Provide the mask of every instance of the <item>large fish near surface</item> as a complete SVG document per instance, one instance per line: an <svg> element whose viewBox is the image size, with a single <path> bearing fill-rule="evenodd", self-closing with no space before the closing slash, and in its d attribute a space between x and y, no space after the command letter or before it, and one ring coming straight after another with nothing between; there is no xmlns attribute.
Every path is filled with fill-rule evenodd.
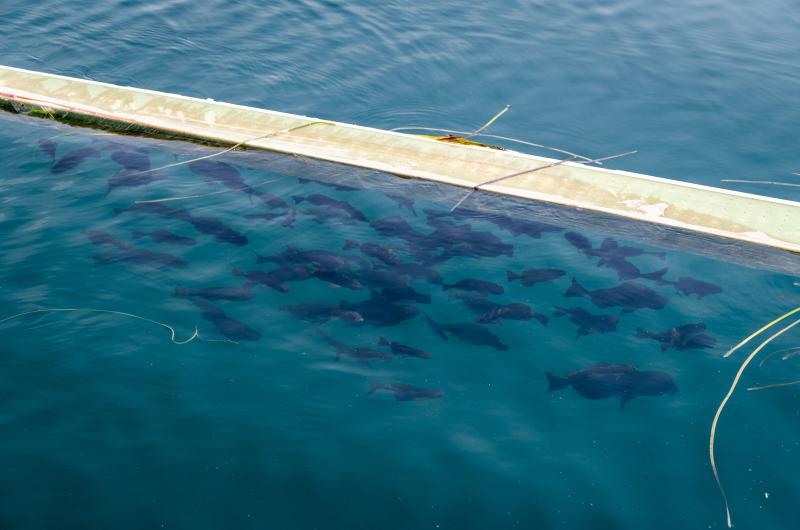
<svg viewBox="0 0 800 530"><path fill-rule="evenodd" d="M125 169L132 171L147 171L151 169L151 165L149 157L145 154L137 151L120 150L112 153L110 158Z"/></svg>
<svg viewBox="0 0 800 530"><path fill-rule="evenodd" d="M247 237L224 224L219 220L215 218L204 216L194 216L187 210L183 208L174 208L158 203L138 203L124 209L114 209L115 216L125 212L141 213L153 215L157 215L164 218L181 220L190 224L199 232L204 234L213 236L216 241L242 246L248 244Z"/></svg>
<svg viewBox="0 0 800 530"><path fill-rule="evenodd" d="M335 318L339 318L350 321L360 323L364 321L363 317L356 311L347 311L335 304L324 303L320 302L310 302L306 303L281 306L281 309L287 311L296 318L311 322L326 322Z"/></svg>
<svg viewBox="0 0 800 530"><path fill-rule="evenodd" d="M671 347L678 350L711 348L716 345L716 339L705 333L707 326L703 323L697 323L695 324L687 324L656 332L637 328L637 337L652 339L658 341L661 347L661 351L665 351Z"/></svg>
<svg viewBox="0 0 800 530"><path fill-rule="evenodd" d="M658 396L666 394L674 394L678 392L678 388L670 374L657 371L641 371L632 365L623 365L599 363L591 367L583 370L571 372L565 377L560 377L548 372L544 373L549 383L548 392L553 392L572 386L578 394L587 399L595 400L619 397L621 407L633 398L641 396Z"/></svg>
<svg viewBox="0 0 800 530"><path fill-rule="evenodd" d="M442 258L448 259L455 256L476 257L495 257L503 255L513 257L513 245L504 243L500 238L493 233L473 230L470 224L457 224L442 220L428 221L436 230L417 243L423 249L431 251L442 248Z"/></svg>
<svg viewBox="0 0 800 530"><path fill-rule="evenodd" d="M345 250L357 248L365 255L386 266L396 266L402 264L402 260L397 256L396 252L393 248L383 246L379 244L367 242L362 244L349 240L347 240L343 248Z"/></svg>
<svg viewBox="0 0 800 530"><path fill-rule="evenodd" d="M413 198L405 197L400 195L387 193L386 196L397 204L399 209L403 209L404 208L412 212L415 217L418 215L416 210L414 206L415 201Z"/></svg>
<svg viewBox="0 0 800 530"><path fill-rule="evenodd" d="M377 293L373 292L369 299L357 302L352 302L342 301L339 305L344 310L358 312L363 318L365 323L378 327L393 326L416 316L421 312L415 306L411 305L393 302L392 300Z"/></svg>
<svg viewBox="0 0 800 530"><path fill-rule="evenodd" d="M393 302L409 302L425 304L431 303L431 297L424 293L419 292L407 285L383 288L380 292L381 296L385 297Z"/></svg>
<svg viewBox="0 0 800 530"><path fill-rule="evenodd" d="M124 250L132 249L132 245L104 230L90 229L81 230L87 237L92 244L109 248L116 248Z"/></svg>
<svg viewBox="0 0 800 530"><path fill-rule="evenodd" d="M562 277L565 273L562 269L542 268L540 269L530 269L517 273L511 271L507 271L507 279L509 282L519 280L524 286L529 287L539 283L550 282Z"/></svg>
<svg viewBox="0 0 800 530"><path fill-rule="evenodd" d="M131 263L151 267L155 269L168 268L185 269L188 265L186 261L170 254L140 249L130 248L126 248L115 252L97 253L93 255L94 263L100 265L105 265L122 262Z"/></svg>
<svg viewBox="0 0 800 530"><path fill-rule="evenodd" d="M478 211L465 208L459 208L458 210L452 211L441 210L441 211L427 209L423 211L429 219L452 218L484 220L496 225L499 228L507 231L513 235L525 235L534 239L540 239L544 232L556 232L564 229L547 224L539 222L521 219L513 219L504 215Z"/></svg>
<svg viewBox="0 0 800 530"><path fill-rule="evenodd" d="M224 287L198 288L176 287L174 290L174 296L179 297L197 297L212 301L222 300L233 301L243 301L252 299L253 293L248 289L240 287Z"/></svg>
<svg viewBox="0 0 800 530"><path fill-rule="evenodd" d="M675 290L684 295L694 295L699 299L709 295L718 294L722 292L722 288L714 284L706 282L690 277L681 277L676 281L664 281L660 283L671 285L675 288Z"/></svg>
<svg viewBox="0 0 800 530"><path fill-rule="evenodd" d="M449 290L454 289L464 291L469 291L476 292L479 296L484 297L488 296L490 294L501 294L505 291L503 287L495 283L489 281L469 278L457 282L453 284L443 284L442 286L444 290Z"/></svg>
<svg viewBox="0 0 800 530"><path fill-rule="evenodd" d="M570 315L570 321L577 325L576 340L579 336L593 334L615 332L619 321L619 317L615 315L596 315L589 312L582 308L577 307L567 308L556 307L554 313L557 317L566 315Z"/></svg>
<svg viewBox="0 0 800 530"><path fill-rule="evenodd" d="M283 253L272 255L261 255L256 253L257 258L256 262L260 264L268 262L283 265L300 265L316 267L316 268L330 270L355 270L360 268L365 262L360 256L356 257L345 255L341 255L331 251L314 249L310 250L301 250L288 245Z"/></svg>
<svg viewBox="0 0 800 530"><path fill-rule="evenodd" d="M371 348L363 347L351 347L319 330L316 332L327 342L335 348L336 356L335 358L337 362L344 356L352 358L363 364L367 364L371 361L379 360L386 361L393 359L391 354Z"/></svg>
<svg viewBox="0 0 800 530"><path fill-rule="evenodd" d="M626 282L614 287L590 291L581 286L573 277L572 284L565 293L564 297L573 297L588 296L596 306L604 308L617 306L622 308L623 312L631 312L635 310L644 308L655 309L661 309L667 304L667 298L660 295L650 288L640 283L632 281Z"/></svg>
<svg viewBox="0 0 800 530"><path fill-rule="evenodd" d="M408 357L422 358L427 359L431 358L430 353L395 341L391 341L382 336L380 336L378 343L382 346L388 346L393 354Z"/></svg>
<svg viewBox="0 0 800 530"><path fill-rule="evenodd" d="M436 399L444 396L444 392L438 389L419 387L402 383L371 383L368 393L370 395L381 390L386 390L394 394L396 401L410 401L426 399Z"/></svg>
<svg viewBox="0 0 800 530"><path fill-rule="evenodd" d="M246 278L245 287L249 287L256 284L260 284L278 291L285 293L289 291L288 281L300 281L311 277L312 271L306 267L295 265L288 265L267 272L261 271L243 271L237 268L232 271L234 275Z"/></svg>
<svg viewBox="0 0 800 530"><path fill-rule="evenodd" d="M201 310L202 317L213 324L215 331L220 334L233 341L256 341L261 338L261 334L244 323L228 316L222 309L207 301L193 297L188 299Z"/></svg>
<svg viewBox="0 0 800 530"><path fill-rule="evenodd" d="M516 320L526 320L535 319L546 327L550 317L541 313L536 312L527 304L516 302L505 304L493 302L481 297L468 295L456 295L455 298L459 299L471 310L478 315L478 323L496 323L503 319Z"/></svg>
<svg viewBox="0 0 800 530"><path fill-rule="evenodd" d="M420 242L426 235L412 228L405 219L399 216L388 216L371 221L370 224L378 233L385 237L394 237L405 240L410 246Z"/></svg>
<svg viewBox="0 0 800 530"><path fill-rule="evenodd" d="M207 160L198 160L189 164L189 169L193 172L209 180L213 180L221 183L230 190L234 190L241 191L249 196L257 198L271 208L288 208L288 204L281 198L266 192L257 190L250 186L242 179L238 170L229 164L223 162Z"/></svg>
<svg viewBox="0 0 800 530"><path fill-rule="evenodd" d="M363 284L357 279L347 272L329 269L317 269L310 275L334 287L341 287L353 290L358 290L363 288Z"/></svg>
<svg viewBox="0 0 800 530"><path fill-rule="evenodd" d="M335 199L322 194L312 194L308 196L292 196L296 205L306 201L316 206L341 210L351 218L358 221L366 222L367 218L362 212L351 205L348 202Z"/></svg>
<svg viewBox="0 0 800 530"><path fill-rule="evenodd" d="M452 335L464 342L480 346L488 346L501 351L506 351L510 348L505 344L495 335L485 327L481 325L473 323L458 323L446 324L438 323L426 316L428 322L435 333L444 339L448 341L448 335Z"/></svg>
<svg viewBox="0 0 800 530"><path fill-rule="evenodd" d="M132 231L132 237L139 239L147 237L156 243L186 246L193 246L198 242L193 238L179 235L165 229L158 229L149 232L137 231Z"/></svg>
<svg viewBox="0 0 800 530"><path fill-rule="evenodd" d="M98 158L101 156L101 152L96 149L87 147L75 150L63 156L52 166L51 171L54 174L60 174L78 167L82 162L88 158Z"/></svg>

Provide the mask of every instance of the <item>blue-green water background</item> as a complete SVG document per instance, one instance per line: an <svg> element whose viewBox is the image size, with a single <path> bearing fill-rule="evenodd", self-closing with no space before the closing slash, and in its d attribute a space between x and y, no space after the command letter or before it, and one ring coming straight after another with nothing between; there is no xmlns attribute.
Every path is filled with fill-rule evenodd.
<svg viewBox="0 0 800 530"><path fill-rule="evenodd" d="M546 329L533 322L505 322L491 328L511 347L507 353L436 337L421 316L389 329L330 322L321 328L352 345L373 345L381 334L431 350L431 360L399 359L367 367L345 360L335 363L331 348L313 334L314 325L292 318L278 306L308 300L362 299L363 293L335 290L316 280L294 284L290 294L261 289L250 302L218 304L263 334L258 343L172 345L164 328L122 317L71 314L19 319L3 325L0 378L0 527L7 528L672 528L724 527L723 508L706 460L709 422L739 363L720 358L726 347L799 300L793 278L669 251L670 277L689 275L718 283L725 291L699 301L658 286L670 299L666 308L624 314L617 332L575 339L575 325L557 318ZM795 131L800 119L800 9L791 1L758 2L484 2L475 4L358 2L239 2L45 2L0 6L0 63L387 128L409 125L472 129L508 103L513 107L492 130L599 156L634 149L641 151L613 167L716 185L725 177L792 181L800 166ZM247 248L216 244L179 224L168 227L197 237L204 244L176 251L190 263L188 269L155 271L133 265L94 266L84 228L101 228L126 239L132 230L165 227L162 218L112 214L140 198L217 191L183 166L148 188L121 189L105 197L107 179L120 168L108 156L121 145L145 149L155 166L191 156L163 142L90 136L87 131L58 138L57 156L88 145L103 149L103 156L57 176L37 142L71 129L33 119L0 120L0 298L4 315L39 307L91 306L135 313L175 326L180 336L211 330L193 305L170 295L176 285L206 286L232 284L231 267L254 268L252 250L277 253L287 245L338 250L345 239L380 240L369 227L299 220L293 229L245 220L241 213L260 209L243 194L228 194L183 204L194 213L217 216L249 236ZM726 411L719 432L719 460L738 528L797 528L799 393L791 388L749 394L741 388ZM591 288L616 285L616 274L581 255L556 232L536 241L475 222L515 246L514 257L450 260L439 269L448 282L472 275L505 284L503 301L524 300L547 312L566 302L600 312L586 300L561 297L572 275ZM547 395L543 371L565 373L598 362L628 363L673 374L680 389L678 395L636 399L620 411L618 401L586 401L570 390ZM285 176L269 190L284 197L315 191L348 200L372 218L398 213L423 232L431 228L377 191L340 192ZM635 328L661 329L701 320L718 341L716 349L660 352L656 343L634 338ZM365 395L374 381L401 381L445 390L442 400L397 403L389 394ZM505 269L555 267L568 271L563 279L533 288L505 283ZM422 312L451 323L475 318L434 286L419 284L435 300ZM775 360L745 375L746 385L795 379L796 364ZM444 188L416 206L447 209L454 195ZM281 175L241 167L243 177L251 184ZM741 188L793 199L800 197L792 188ZM662 265L656 258L635 261L645 270ZM775 348L798 344L787 336Z"/></svg>

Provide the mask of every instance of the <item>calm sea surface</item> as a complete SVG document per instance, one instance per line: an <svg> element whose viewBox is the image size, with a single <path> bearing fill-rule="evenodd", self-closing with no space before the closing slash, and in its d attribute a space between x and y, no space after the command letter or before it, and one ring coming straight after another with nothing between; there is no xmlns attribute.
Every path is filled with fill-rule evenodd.
<svg viewBox="0 0 800 530"><path fill-rule="evenodd" d="M91 528L265 529L725 528L724 509L707 458L710 421L748 349L723 360L725 349L800 301L798 278L615 237L596 229L488 213L478 197L448 213L463 191L273 154L236 153L146 173L142 171L216 152L187 144L111 135L28 117L2 114L0 129L0 529ZM800 188L724 183L720 179L759 179L799 184L800 9L795 2L630 1L430 3L412 2L211 2L0 2L0 63L378 127L422 126L474 130L507 104L512 106L491 131L598 156L638 149L612 167L799 200ZM737 528L798 528L800 386L748 392L749 387L799 379L800 366L790 350L752 364L722 417L717 435L718 462ZM775 341L765 354L800 345L791 333Z"/></svg>

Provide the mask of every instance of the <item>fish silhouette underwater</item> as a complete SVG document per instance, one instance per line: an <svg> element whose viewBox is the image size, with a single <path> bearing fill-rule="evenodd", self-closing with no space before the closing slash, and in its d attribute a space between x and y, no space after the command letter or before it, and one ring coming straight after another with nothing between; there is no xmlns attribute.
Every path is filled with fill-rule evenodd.
<svg viewBox="0 0 800 530"><path fill-rule="evenodd" d="M388 346L392 354L400 356L422 358L427 359L431 358L431 354L425 351L400 343L395 341L391 341L382 336L380 336L378 343L382 346Z"/></svg>
<svg viewBox="0 0 800 530"><path fill-rule="evenodd" d="M372 348L362 347L351 347L340 341L331 337L322 331L317 329L317 334L323 338L328 343L335 348L335 360L338 361L343 357L349 357L363 364L368 364L372 361L388 361L392 359L392 355Z"/></svg>
<svg viewBox="0 0 800 530"><path fill-rule="evenodd" d="M617 325L619 321L619 317L615 315L595 315L582 308L577 307L567 308L556 307L554 313L558 317L566 315L570 315L570 321L577 325L576 339L581 336L600 333L607 333L616 331Z"/></svg>
<svg viewBox="0 0 800 530"><path fill-rule="evenodd" d="M437 399L444 396L444 392L441 390L430 388L419 387L408 384L400 383L371 383L369 388L368 395L371 395L381 390L385 390L392 393L397 401L412 401L428 399Z"/></svg>
<svg viewBox="0 0 800 530"><path fill-rule="evenodd" d="M480 346L488 346L496 349L500 351L506 351L510 348L505 344L495 335L485 327L481 325L473 323L455 323L449 324L437 323L429 317L426 317L429 324L435 333L445 340L449 340L447 335L452 335L464 342Z"/></svg>
<svg viewBox="0 0 800 530"><path fill-rule="evenodd" d="M586 399L595 400L620 397L620 408L634 398L642 396L656 396L678 393L678 388L670 374L658 371L641 371L632 365L624 365L599 363L583 370L571 372L565 377L560 377L549 372L545 373L549 385L548 392L558 391L570 386L580 395Z"/></svg>
<svg viewBox="0 0 800 530"><path fill-rule="evenodd" d="M476 292L479 296L484 297L488 296L490 294L494 294L498 295L504 293L504 288L496 283L484 280L469 278L450 284L443 284L442 286L444 290L449 290L454 289L462 291L469 291Z"/></svg>
<svg viewBox="0 0 800 530"><path fill-rule="evenodd" d="M541 313L535 312L530 305L518 302L503 304L497 303L478 296L472 295L458 294L451 297L460 300L472 311L478 316L477 321L480 323L495 323L504 319L515 320L526 320L535 319L546 327L550 317Z"/></svg>
<svg viewBox="0 0 800 530"><path fill-rule="evenodd" d="M204 319L212 323L215 331L220 334L233 341L256 341L261 338L261 334L244 323L230 317L221 309L215 305L207 301L190 296L189 300L201 310L201 314Z"/></svg>
<svg viewBox="0 0 800 530"><path fill-rule="evenodd" d="M539 283L550 282L564 276L565 272L559 269L545 268L540 269L531 269L516 273L512 271L507 271L507 279L509 282L519 280L524 286L529 287Z"/></svg>
<svg viewBox="0 0 800 530"><path fill-rule="evenodd" d="M101 152L96 149L87 147L75 150L68 153L55 162L51 169L52 174L58 174L66 172L79 166L82 162L88 158L98 158L101 156Z"/></svg>
<svg viewBox="0 0 800 530"><path fill-rule="evenodd" d="M722 288L714 284L693 278L689 277L681 277L676 281L670 281L666 280L661 283L671 285L681 294L686 295L694 295L699 299L709 295L718 294L722 292Z"/></svg>
<svg viewBox="0 0 800 530"><path fill-rule="evenodd" d="M614 287L590 291L580 285L574 277L572 283L565 293L564 297L573 297L588 296L595 305L602 308L615 307L621 307L624 313L644 308L655 309L661 309L667 304L667 298L660 295L650 288L640 283L632 281L626 282Z"/></svg>
<svg viewBox="0 0 800 530"><path fill-rule="evenodd" d="M175 287L173 296L185 298L196 297L211 301L223 300L232 301L243 301L252 299L253 293L248 289L241 287L223 287L197 288Z"/></svg>
<svg viewBox="0 0 800 530"><path fill-rule="evenodd" d="M716 339L705 333L707 326L703 323L697 323L693 324L687 324L656 332L637 328L637 337L651 339L658 341L661 347L661 351L665 351L670 348L679 350L713 348L716 344Z"/></svg>
<svg viewBox="0 0 800 530"><path fill-rule="evenodd" d="M311 322L326 322L332 319L337 318L354 322L359 323L364 321L363 317L356 311L349 311L342 309L339 305L321 302L308 302L294 305L285 305L280 307L280 309L287 311L296 318Z"/></svg>

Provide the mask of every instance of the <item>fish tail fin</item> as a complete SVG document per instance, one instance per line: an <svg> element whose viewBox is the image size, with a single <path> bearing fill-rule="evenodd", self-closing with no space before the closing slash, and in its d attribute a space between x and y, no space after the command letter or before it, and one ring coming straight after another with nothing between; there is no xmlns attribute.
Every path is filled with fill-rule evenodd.
<svg viewBox="0 0 800 530"><path fill-rule="evenodd" d="M655 281L659 284L661 284L664 282L663 278L670 268L666 267L652 272L639 275L643 278Z"/></svg>
<svg viewBox="0 0 800 530"><path fill-rule="evenodd" d="M426 318L433 331L443 339L448 340L447 334L446 334L442 325L437 323L428 316Z"/></svg>
<svg viewBox="0 0 800 530"><path fill-rule="evenodd" d="M390 341L388 341L385 337L381 336L379 338L378 344L383 346L387 346L390 345Z"/></svg>
<svg viewBox="0 0 800 530"><path fill-rule="evenodd" d="M509 270L507 270L507 281L512 281L518 279L522 277L521 275Z"/></svg>
<svg viewBox="0 0 800 530"><path fill-rule="evenodd" d="M589 293L573 276L571 286L567 290L564 295L566 297L576 297L585 296L589 294Z"/></svg>
<svg viewBox="0 0 800 530"><path fill-rule="evenodd" d="M306 197L294 195L292 198L293 199L295 204L299 204L307 199Z"/></svg>
<svg viewBox="0 0 800 530"><path fill-rule="evenodd" d="M565 388L570 384L568 379L561 377L557 376L550 372L544 372L548 382L548 393L561 390Z"/></svg>
<svg viewBox="0 0 800 530"><path fill-rule="evenodd" d="M547 327L549 322L549 318L547 315L540 313L535 313L533 316L536 320L540 322L543 326Z"/></svg>

